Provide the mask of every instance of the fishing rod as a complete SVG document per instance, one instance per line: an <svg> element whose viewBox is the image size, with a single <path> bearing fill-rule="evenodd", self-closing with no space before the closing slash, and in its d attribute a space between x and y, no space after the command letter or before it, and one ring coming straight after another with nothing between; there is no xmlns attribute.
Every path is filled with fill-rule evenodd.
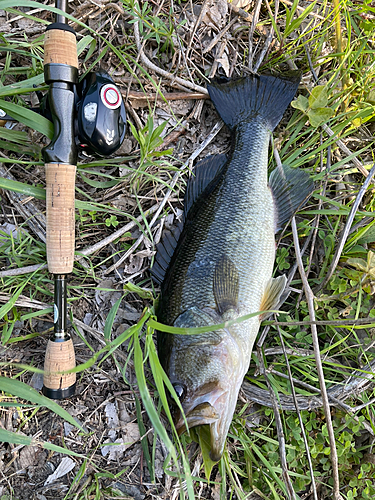
<svg viewBox="0 0 375 500"><path fill-rule="evenodd" d="M46 243L48 270L53 274L54 286L54 333L47 345L44 367L43 394L52 399L63 399L74 395L76 384L76 373L71 372L76 367L73 342L67 330L68 322L67 293L67 276L73 271L75 239L75 177L79 147L86 147L90 150L103 156L113 153L121 144L125 135L126 117L124 105L121 94L112 80L105 72L90 73L79 84L76 34L73 28L68 25L67 18L62 14L57 14L55 23L49 25L45 33L44 54L44 76L49 88L47 95L48 99L43 105L52 120L54 127L54 135L50 143L42 151L46 175ZM56 0L56 7L65 14L67 11L67 0Z"/></svg>

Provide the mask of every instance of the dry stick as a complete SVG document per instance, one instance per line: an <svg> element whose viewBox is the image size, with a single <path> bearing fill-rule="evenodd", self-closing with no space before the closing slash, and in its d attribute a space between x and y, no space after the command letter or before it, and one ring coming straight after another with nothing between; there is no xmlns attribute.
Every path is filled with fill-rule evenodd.
<svg viewBox="0 0 375 500"><path fill-rule="evenodd" d="M144 101L148 102L158 100L163 101L185 100L189 99L193 100L202 99L210 99L206 92L206 94L194 92L167 92L162 95L158 93L146 93L135 91L130 90L127 95L128 99L138 101Z"/></svg>
<svg viewBox="0 0 375 500"><path fill-rule="evenodd" d="M366 318L350 319L339 320L333 321L335 320L301 321L279 322L277 321L268 323L271 325L288 326L309 326L313 325L320 326L336 326L340 327L349 326L360 326L367 325L367 327L373 327L375 323L375 318L371 317Z"/></svg>
<svg viewBox="0 0 375 500"><path fill-rule="evenodd" d="M211 50L220 40L227 31L237 22L239 16L235 16L215 37L210 43L202 52L202 54L205 54Z"/></svg>
<svg viewBox="0 0 375 500"><path fill-rule="evenodd" d="M148 68L163 76L164 77L185 87L204 94L208 94L208 92L205 88L195 84L195 83L185 80L168 72L161 68L156 65L148 59L144 52L140 39L138 22L134 22L134 35L136 43L140 58L143 64Z"/></svg>
<svg viewBox="0 0 375 500"><path fill-rule="evenodd" d="M291 384L291 388L293 400L295 405L298 417L303 439L307 456L310 473L313 492L314 500L318 500L315 480L313 467L307 439L303 421L299 408L295 389L293 384ZM283 337L281 331L279 327L277 327L278 332L281 344L283 351L288 373L289 380L293 380L292 374L287 354L285 348Z"/></svg>
<svg viewBox="0 0 375 500"><path fill-rule="evenodd" d="M364 392L373 382L375 366L375 360L374 360L359 370L355 370L347 379L330 387L327 392L332 406L334 404L343 407L342 400ZM272 403L270 399L269 392L251 384L245 380L242 386L243 391L248 398L253 401L264 406L272 407ZM323 404L322 398L315 396L297 396L299 408L305 410L311 410L321 408ZM295 406L292 398L281 393L279 395L279 404L280 408L286 411L295 411ZM270 349L265 349L265 355L269 354ZM294 353L289 349L285 350L291 355ZM300 355L298 352L293 355Z"/></svg>
<svg viewBox="0 0 375 500"><path fill-rule="evenodd" d="M40 211L40 209L35 206L30 197L20 193L9 191L7 191L8 198L16 208L18 213L24 218L30 228L34 233L42 242L46 243L46 223L45 216ZM16 180L9 171L0 164L0 176L7 179L15 181Z"/></svg>
<svg viewBox="0 0 375 500"><path fill-rule="evenodd" d="M315 225L313 232L313 239L310 251L309 261L308 268L306 272L307 277L310 275L311 265L315 248L315 244L319 228L320 214L318 214L314 217ZM328 180L327 175L329 173L331 164L331 145L329 145L327 149L327 156L326 177L321 192L322 196L325 196L327 185ZM318 206L318 210L320 211L322 207L323 201L322 199L319 199ZM323 170L323 166L322 155L321 156L321 170ZM322 136L321 139L322 141Z"/></svg>
<svg viewBox="0 0 375 500"><path fill-rule="evenodd" d="M182 166L178 172L177 171L169 184L169 187L167 191L154 216L149 224L150 229L155 223L173 191L173 188L181 175L191 162L195 160L198 156L214 138L216 136L223 126L223 121L218 121L211 131L209 135L202 143L192 154L188 159ZM108 274L120 266L123 261L137 248L144 238L144 234L142 234L125 254L114 264L104 272L104 275Z"/></svg>
<svg viewBox="0 0 375 500"><path fill-rule="evenodd" d="M252 22L253 18L253 12L250 13L241 8L240 8L236 6L232 4L234 3L228 3L228 4L230 11L241 17L244 21L251 22Z"/></svg>
<svg viewBox="0 0 375 500"><path fill-rule="evenodd" d="M256 25L258 23L260 10L262 2L262 0L257 0L257 3L254 9L252 21L249 32L249 60L248 64L250 72L251 71L253 71L253 37Z"/></svg>
<svg viewBox="0 0 375 500"><path fill-rule="evenodd" d="M339 245L338 245L330 266L326 275L322 283L318 287L315 292L315 293L320 290L323 289L330 279L338 263L352 224L356 213L358 209L364 195L368 187L371 182L372 178L375 173L375 164L374 164L365 181L359 191L352 207L346 222L345 227L341 235Z"/></svg>
<svg viewBox="0 0 375 500"><path fill-rule="evenodd" d="M326 124L323 124L322 127L325 132L331 137L334 137L337 145L342 151L344 153L348 156L354 155L353 154L347 147ZM361 173L366 177L370 174L369 173L359 160L354 156L351 160Z"/></svg>
<svg viewBox="0 0 375 500"><path fill-rule="evenodd" d="M270 31L264 44L260 55L254 68L254 72L257 72L268 50L273 38L274 33L274 29L273 24L271 25ZM276 24L277 18L279 5L279 1L275 0L275 11L274 18ZM270 8L268 3L267 0L266 0L266 4L269 11L270 11Z"/></svg>
<svg viewBox="0 0 375 500"><path fill-rule="evenodd" d="M333 472L333 482L334 480L333 491L335 500L341 500L341 496L339 490L339 484L338 461L334 432L331 418L330 409L322 364L319 347L319 340L316 325L311 325L311 330L318 377L321 391L321 395L323 402L323 407L326 420L328 434L331 453L331 460ZM312 320L315 321L314 297L306 276L299 247L298 232L295 219L293 216L292 223L292 230L296 256L308 306L309 314Z"/></svg>
<svg viewBox="0 0 375 500"><path fill-rule="evenodd" d="M276 396L273 387L268 378L264 364L262 350L261 346L258 342L257 347L257 351L259 363L260 372L264 377L266 381L269 391L269 395L272 402L273 407L279 445L279 452L282 470L282 475L283 479L289 499L296 500L296 495L289 475L286 456L286 452L285 437Z"/></svg>
<svg viewBox="0 0 375 500"><path fill-rule="evenodd" d="M293 380L294 384L303 387L316 393L320 395L321 393L320 389L318 389L306 383L293 378L290 379L289 374L287 375L271 368L270 372L288 380ZM352 413L352 408L338 399L333 396L329 394L330 404L336 403L334 404L341 408L348 413ZM296 406L294 396L292 396L297 412L299 411L298 400ZM295 394L294 386L292 390ZM286 350L284 355L287 354Z"/></svg>
<svg viewBox="0 0 375 500"><path fill-rule="evenodd" d="M88 256L108 245L121 236L125 233L129 231L136 225L144 220L144 218L153 213L159 208L159 203L153 206L143 214L139 216L134 220L130 222L110 235L104 239L89 247L87 247L83 250L79 252L81 253L75 257L75 260L80 261L83 257Z"/></svg>
<svg viewBox="0 0 375 500"><path fill-rule="evenodd" d="M186 51L185 57L188 58L189 51L191 50L192 43L197 29L201 22L208 9L207 10L207 6L208 0L203 0L203 3L199 14L194 25Z"/></svg>
<svg viewBox="0 0 375 500"><path fill-rule="evenodd" d="M17 276L25 274L32 273L38 270L42 270L47 268L47 264L44 265L36 264L37 265L27 266L20 268L3 271L0 272L0 278L7 277Z"/></svg>

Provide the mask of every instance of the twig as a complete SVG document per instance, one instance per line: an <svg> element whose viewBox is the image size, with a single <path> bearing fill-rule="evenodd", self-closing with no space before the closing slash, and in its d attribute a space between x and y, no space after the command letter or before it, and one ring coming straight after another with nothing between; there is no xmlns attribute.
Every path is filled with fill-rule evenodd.
<svg viewBox="0 0 375 500"><path fill-rule="evenodd" d="M266 381L269 390L269 394L273 407L278 439L279 445L279 452L282 470L282 475L289 499L295 500L296 498L295 492L289 475L286 456L285 436L283 430L278 403L273 387L269 380L264 364L262 351L261 346L257 343L257 349L260 372L264 377Z"/></svg>
<svg viewBox="0 0 375 500"><path fill-rule="evenodd" d="M202 54L204 54L210 51L220 40L225 33L237 22L238 18L238 16L236 16L220 31L210 43L202 52Z"/></svg>
<svg viewBox="0 0 375 500"><path fill-rule="evenodd" d="M140 59L145 66L166 78L169 80L176 82L185 87L204 94L208 94L208 92L205 88L198 85L194 83L176 76L165 70L159 67L149 60L145 54L140 40L139 29L138 22L134 22L134 35L137 47L139 53Z"/></svg>
<svg viewBox="0 0 375 500"><path fill-rule="evenodd" d="M273 38L274 32L274 28L272 23L270 30L259 57L256 63L254 68L254 72L257 72L268 50ZM275 0L275 10L274 19L276 23L277 18L279 5L279 1ZM267 0L266 0L266 4L268 9L270 10L269 4L268 4Z"/></svg>
<svg viewBox="0 0 375 500"><path fill-rule="evenodd" d="M232 3L231 2L227 5L229 5L230 10L239 16L244 20L248 22L252 22L254 14L248 12L243 9L236 6Z"/></svg>
<svg viewBox="0 0 375 500"><path fill-rule="evenodd" d="M336 144L342 151L344 153L348 156L352 156L351 160L361 173L366 177L370 174L369 173L359 160L357 159L349 149L336 135L326 124L322 124L323 129L330 137L334 137L335 139Z"/></svg>
<svg viewBox="0 0 375 500"><path fill-rule="evenodd" d="M27 266L20 268L12 269L4 271L0 271L0 278L7 277L17 276L25 274L32 273L38 270L42 270L47 268L47 264L41 266L40 264L35 264L37 265Z"/></svg>
<svg viewBox="0 0 375 500"><path fill-rule="evenodd" d="M17 299L15 303L16 306L24 308L30 308L40 310L46 309L51 307L51 305L49 304L43 303L35 299L31 299L25 296L21 295L17 298ZM12 294L2 293L0 293L0 303L6 303L12 298Z"/></svg>
<svg viewBox="0 0 375 500"><path fill-rule="evenodd" d="M308 277L311 269L311 265L314 253L315 245L316 240L318 232L320 219L320 214L318 214L314 217L315 225L313 232L313 239L310 251L309 261L308 268L306 272L306 276ZM327 157L326 174L329 173L331 164L331 145L329 145L327 149ZM321 190L321 196L325 196L328 179L326 175L325 181L323 186ZM318 210L320 211L323 203L323 199L319 199L318 206ZM321 170L323 170L323 164L322 153L321 156ZM322 136L321 139L322 141Z"/></svg>
<svg viewBox="0 0 375 500"><path fill-rule="evenodd" d="M157 204L153 206L142 215L139 216L135 219L113 233L104 239L89 247L86 247L84 250L80 251L80 254L75 256L75 260L79 261L85 257L90 255L94 253L108 245L128 231L143 220L143 219L157 210L159 205Z"/></svg>
<svg viewBox="0 0 375 500"><path fill-rule="evenodd" d="M293 382L293 378L287 354L285 349L285 345L283 337L281 331L279 327L277 327L278 332L281 344L283 351L288 373L289 380L291 385L291 389L292 395L299 421L301 431L304 443L307 456L310 473L313 492L314 500L318 500L315 480L314 475L314 471L313 467L307 438L302 417L299 408L296 394Z"/></svg>
<svg viewBox="0 0 375 500"><path fill-rule="evenodd" d="M167 92L162 95L159 93L146 93L135 91L130 90L127 95L128 99L132 100L141 101L146 101L146 102L158 100L162 101L167 100L167 101L182 100L190 100L209 99L208 93L188 92Z"/></svg>
<svg viewBox="0 0 375 500"><path fill-rule="evenodd" d="M311 330L316 364L324 411L328 434L331 453L330 455L333 472L333 491L335 500L341 500L339 481L338 462L337 451L335 442L335 438L330 411L329 404L321 358L320 354L318 334L316 325L311 325ZM312 320L315 321L315 313L313 293L306 277L299 246L297 225L294 216L292 222L292 230L295 249L299 270L306 296L308 306L309 314Z"/></svg>
<svg viewBox="0 0 375 500"><path fill-rule="evenodd" d="M364 195L375 173L375 163L359 191L356 198L354 203L351 209L348 217L343 231L341 235L340 240L330 266L324 279L317 289L315 293L323 289L328 282L332 276L335 269L338 263L352 224L356 213L358 209Z"/></svg>
<svg viewBox="0 0 375 500"><path fill-rule="evenodd" d="M348 412L347 405L343 406L343 401L358 394L362 394L373 382L375 366L375 359L365 366L360 370L355 370L345 381L332 385L327 392L329 400L331 406L339 406ZM247 398L263 406L272 407L272 403L269 395L269 391L261 389L246 380L243 383L242 388ZM297 400L300 410L310 410L320 408L324 405L320 396L301 396L297 395ZM296 407L292 397L279 393L278 396L278 403L280 408L286 411L295 411ZM266 349L264 355L273 355L274 350ZM289 349L285 349L288 354L293 354ZM316 389L317 393L320 394L320 390ZM279 353L282 354L282 349Z"/></svg>
<svg viewBox="0 0 375 500"><path fill-rule="evenodd" d="M192 43L196 32L203 18L207 11L207 6L208 0L203 0L199 14L197 18L190 36L185 56L186 60L188 59L189 52L191 49Z"/></svg>
<svg viewBox="0 0 375 500"><path fill-rule="evenodd" d="M336 326L340 327L349 326L364 326L362 325L373 326L375 323L375 318L371 317L364 318L353 319L335 320L322 320L314 321L310 320L306 321L297 321L281 322L277 321L273 322L265 322L270 325L285 326L309 326L313 325L320 326Z"/></svg>
<svg viewBox="0 0 375 500"><path fill-rule="evenodd" d="M31 197L12 191L6 191L8 198L15 207L17 211L25 220L30 228L34 233L42 242L46 243L46 221L45 217L29 198ZM10 180L16 180L4 166L0 163L0 176Z"/></svg>
<svg viewBox="0 0 375 500"><path fill-rule="evenodd" d="M250 71L253 71L253 60L254 56L253 51L253 37L256 25L258 23L260 10L262 2L261 0L257 0L256 6L255 6L253 14L252 21L249 31L249 59L248 66Z"/></svg>

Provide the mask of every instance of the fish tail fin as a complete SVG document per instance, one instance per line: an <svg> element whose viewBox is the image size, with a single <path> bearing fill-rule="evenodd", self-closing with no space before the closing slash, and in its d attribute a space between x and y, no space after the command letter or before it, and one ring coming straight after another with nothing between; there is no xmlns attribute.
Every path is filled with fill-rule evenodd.
<svg viewBox="0 0 375 500"><path fill-rule="evenodd" d="M293 98L298 88L301 76L299 72L295 72L276 76L255 74L236 80L231 80L221 83L218 81L214 81L207 85L209 95L219 114L227 126L232 129L241 122L248 122L258 117L264 120L271 132L275 128L280 121L287 107Z"/></svg>

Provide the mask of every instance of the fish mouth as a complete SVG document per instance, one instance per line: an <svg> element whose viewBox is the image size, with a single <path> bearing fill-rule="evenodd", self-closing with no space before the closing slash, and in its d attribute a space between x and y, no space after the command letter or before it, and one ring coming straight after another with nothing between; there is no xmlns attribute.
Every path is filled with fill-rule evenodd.
<svg viewBox="0 0 375 500"><path fill-rule="evenodd" d="M182 414L176 424L176 429L179 436L189 429L198 426L208 424L213 424L219 419L219 415L213 406L210 403L206 402L200 404L195 407L185 415L185 420Z"/></svg>
<svg viewBox="0 0 375 500"><path fill-rule="evenodd" d="M223 453L228 430L233 416L234 408L231 408L230 399L227 392L223 392L212 404L207 401L200 403L189 410L185 410L185 418L181 413L175 425L179 436L189 429L200 426L208 425L210 430L210 457L212 461L217 462L220 460Z"/></svg>

